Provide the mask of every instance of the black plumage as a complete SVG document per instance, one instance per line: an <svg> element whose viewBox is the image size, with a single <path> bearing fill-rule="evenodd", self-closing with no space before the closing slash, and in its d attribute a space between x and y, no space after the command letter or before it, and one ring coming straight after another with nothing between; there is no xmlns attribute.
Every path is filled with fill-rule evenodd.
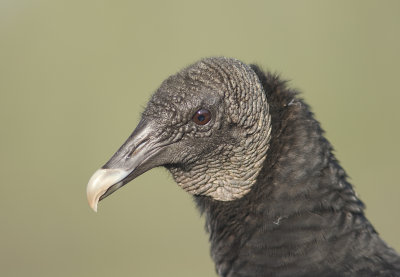
<svg viewBox="0 0 400 277"><path fill-rule="evenodd" d="M400 276L400 256L382 240L364 215L364 205L357 197L342 168L334 157L330 143L325 139L323 131L305 102L276 75L263 72L257 65L248 66L234 59L220 58L211 58L200 61L166 80L152 98L143 115L141 123L129 139L102 169L90 181L88 187L88 197L92 207L97 207L97 202L137 176L155 166L164 166L168 168L181 187L193 195L200 210L206 217L206 228L210 235L211 252L218 274L224 276ZM200 108L209 111L212 119L203 126L199 125L198 118L193 122L193 116ZM120 176L108 179L111 172Z"/></svg>

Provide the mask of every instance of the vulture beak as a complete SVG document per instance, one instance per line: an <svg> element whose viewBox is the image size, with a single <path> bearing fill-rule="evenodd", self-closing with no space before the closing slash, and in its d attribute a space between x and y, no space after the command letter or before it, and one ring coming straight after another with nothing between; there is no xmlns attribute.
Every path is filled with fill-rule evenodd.
<svg viewBox="0 0 400 277"><path fill-rule="evenodd" d="M95 172L90 179L87 188L87 198L90 206L96 213L98 202L111 194L133 179L152 168L158 166L156 156L161 152L164 147L160 144L154 136L154 129L151 125L141 121L137 127L128 139L103 167Z"/></svg>

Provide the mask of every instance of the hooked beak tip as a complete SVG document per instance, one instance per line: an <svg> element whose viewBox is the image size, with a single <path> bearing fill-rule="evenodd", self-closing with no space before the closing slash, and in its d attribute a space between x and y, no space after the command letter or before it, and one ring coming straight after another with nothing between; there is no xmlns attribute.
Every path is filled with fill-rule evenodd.
<svg viewBox="0 0 400 277"><path fill-rule="evenodd" d="M109 168L111 169L100 169L95 172L90 179L87 186L87 198L89 205L93 210L93 211L97 212L98 203L102 197L104 195L108 192L110 188L119 183L126 177L129 175L130 171L125 170L117 168L115 169Z"/></svg>
<svg viewBox="0 0 400 277"><path fill-rule="evenodd" d="M93 211L97 213L97 206L98 202L94 202L94 203L89 204Z"/></svg>
<svg viewBox="0 0 400 277"><path fill-rule="evenodd" d="M91 209L95 212L97 212L98 203L99 201L99 197L90 198L89 195L89 193L87 196L89 205Z"/></svg>

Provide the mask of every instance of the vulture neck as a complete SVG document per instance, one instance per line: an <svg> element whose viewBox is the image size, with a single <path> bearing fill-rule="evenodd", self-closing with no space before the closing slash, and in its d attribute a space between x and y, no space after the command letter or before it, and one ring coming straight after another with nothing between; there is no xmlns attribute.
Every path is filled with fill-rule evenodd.
<svg viewBox="0 0 400 277"><path fill-rule="evenodd" d="M362 202L356 197L351 185L347 182L345 173L333 155L330 143L324 138L322 130L305 103L296 96L296 92L286 88L284 83L272 74L265 75L257 67L253 66L264 88L270 108L272 127L270 146L262 169L250 192L240 199L232 201L218 201L202 196L195 197L200 211L206 215L206 228L210 235L211 253L219 276L282 276L319 276L315 273L324 273L327 268L335 268L335 265L347 258L349 264L356 259L353 253L365 254L368 248L365 244L360 244L359 240L368 241L378 236L364 216Z"/></svg>

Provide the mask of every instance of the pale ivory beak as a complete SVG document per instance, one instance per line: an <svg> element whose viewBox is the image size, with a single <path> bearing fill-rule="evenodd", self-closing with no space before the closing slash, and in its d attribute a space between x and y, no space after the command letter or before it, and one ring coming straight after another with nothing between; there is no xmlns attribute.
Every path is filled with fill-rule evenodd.
<svg viewBox="0 0 400 277"><path fill-rule="evenodd" d="M95 172L90 179L87 188L87 197L90 207L97 213L97 206L101 196L105 194L109 188L113 187L114 192L117 189L122 186L122 180L128 176L130 172L122 169L100 169Z"/></svg>

